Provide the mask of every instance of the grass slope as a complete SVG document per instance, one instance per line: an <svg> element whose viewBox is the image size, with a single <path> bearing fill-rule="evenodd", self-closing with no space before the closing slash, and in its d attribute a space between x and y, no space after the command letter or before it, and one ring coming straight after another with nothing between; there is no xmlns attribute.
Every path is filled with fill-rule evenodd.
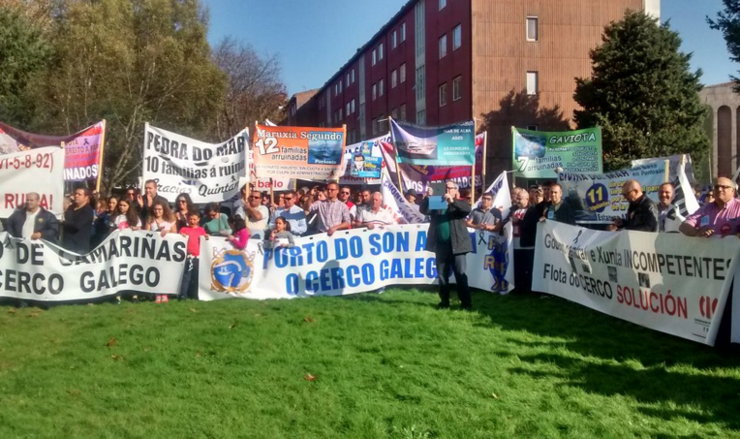
<svg viewBox="0 0 740 439"><path fill-rule="evenodd" d="M435 310L436 295L416 290L391 290L382 295L262 302L236 300L206 303L135 304L55 307L48 311L0 307L0 437L142 437L369 438L664 437L740 437L740 373L737 356L632 325L564 301L532 294L500 296L476 292L473 313Z"/></svg>

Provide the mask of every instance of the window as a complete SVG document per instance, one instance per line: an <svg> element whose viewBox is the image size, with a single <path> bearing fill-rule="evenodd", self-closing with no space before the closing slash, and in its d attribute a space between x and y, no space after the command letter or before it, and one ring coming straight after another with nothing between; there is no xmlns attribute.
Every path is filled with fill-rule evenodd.
<svg viewBox="0 0 740 439"><path fill-rule="evenodd" d="M377 130L377 121L376 119L372 119L372 127L371 129L372 135L375 135Z"/></svg>
<svg viewBox="0 0 740 439"><path fill-rule="evenodd" d="M534 16L531 16L526 18L526 37L527 41L538 41L538 17Z"/></svg>
<svg viewBox="0 0 740 439"><path fill-rule="evenodd" d="M345 113L348 115L352 114L351 113L350 109L351 110L350 104L348 101L345 106Z"/></svg>
<svg viewBox="0 0 740 439"><path fill-rule="evenodd" d="M534 71L529 71L526 75L526 86L528 95L538 95L538 72Z"/></svg>
<svg viewBox="0 0 740 439"><path fill-rule="evenodd" d="M444 58L447 54L447 36L445 33L439 40L439 57L440 59Z"/></svg>
<svg viewBox="0 0 740 439"><path fill-rule="evenodd" d="M397 85L397 70L393 70L391 73L391 87L392 89L396 87Z"/></svg>
<svg viewBox="0 0 740 439"><path fill-rule="evenodd" d="M340 107L339 111L338 119L340 122L343 118L343 111Z"/></svg>
<svg viewBox="0 0 740 439"><path fill-rule="evenodd" d="M462 42L462 38L461 25L459 24L453 29L452 36L453 51L461 47Z"/></svg>
<svg viewBox="0 0 740 439"><path fill-rule="evenodd" d="M350 83L350 75L348 72L346 75L345 82L345 86L348 87L349 87Z"/></svg>
<svg viewBox="0 0 740 439"><path fill-rule="evenodd" d="M406 80L406 65L404 62L399 68L400 83L404 83Z"/></svg>
<svg viewBox="0 0 740 439"><path fill-rule="evenodd" d="M398 108L393 108L391 112L391 117L394 119L398 119Z"/></svg>
<svg viewBox="0 0 740 439"><path fill-rule="evenodd" d="M405 22L401 24L400 29L400 41L403 42L406 40L406 24Z"/></svg>
<svg viewBox="0 0 740 439"><path fill-rule="evenodd" d="M405 121L406 119L406 105L405 103L400 106L399 115L399 120Z"/></svg>
<svg viewBox="0 0 740 439"><path fill-rule="evenodd" d="M425 124L426 122L426 114L425 110L418 110L416 116L416 123L419 124Z"/></svg>
<svg viewBox="0 0 740 439"><path fill-rule="evenodd" d="M446 105L447 103L447 83L443 83L443 84L439 86L439 106L442 107Z"/></svg>
<svg viewBox="0 0 740 439"><path fill-rule="evenodd" d="M342 92L343 88L343 84L341 80L340 80L338 84L340 94Z"/></svg>
<svg viewBox="0 0 740 439"><path fill-rule="evenodd" d="M376 65L377 61L377 51L375 48L372 52L372 63L371 61L372 66Z"/></svg>
<svg viewBox="0 0 740 439"><path fill-rule="evenodd" d="M534 131L538 131L538 126L536 125L528 125L527 128L527 130Z"/></svg>
<svg viewBox="0 0 740 439"><path fill-rule="evenodd" d="M339 93L338 84L335 84L334 92L335 96L338 96Z"/></svg>
<svg viewBox="0 0 740 439"><path fill-rule="evenodd" d="M353 68L351 71L351 83L354 83L355 81L355 71Z"/></svg>
<svg viewBox="0 0 740 439"><path fill-rule="evenodd" d="M461 76L457 76L457 77L453 79L452 85L453 101L456 101L462 98L461 81Z"/></svg>
<svg viewBox="0 0 740 439"><path fill-rule="evenodd" d="M392 32L391 39L392 49L395 49L397 46L397 30L395 30Z"/></svg>
<svg viewBox="0 0 740 439"><path fill-rule="evenodd" d="M383 96L384 92L384 81L385 80L381 79L378 84L378 94L379 96Z"/></svg>
<svg viewBox="0 0 740 439"><path fill-rule="evenodd" d="M379 47L378 45L378 61L382 60L383 58L383 43L380 43Z"/></svg>
<svg viewBox="0 0 740 439"><path fill-rule="evenodd" d="M355 99L352 99L351 104L351 113L355 113L356 108L355 103Z"/></svg>
<svg viewBox="0 0 740 439"><path fill-rule="evenodd" d="M439 0L439 10L441 10L446 7L447 3L447 0Z"/></svg>
<svg viewBox="0 0 740 439"><path fill-rule="evenodd" d="M372 100L375 100L377 97L377 84L373 84L372 87Z"/></svg>

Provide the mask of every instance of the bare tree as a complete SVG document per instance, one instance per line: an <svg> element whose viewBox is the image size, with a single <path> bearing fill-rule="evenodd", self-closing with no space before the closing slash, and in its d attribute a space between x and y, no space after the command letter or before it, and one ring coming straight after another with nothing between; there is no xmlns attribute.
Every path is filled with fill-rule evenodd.
<svg viewBox="0 0 740 439"><path fill-rule="evenodd" d="M214 61L228 77L228 87L221 111L217 115L216 125L217 135L220 140L226 140L244 128L250 126L256 121L262 122L266 119L279 120L283 118L287 100L286 88L280 78L281 66L276 55L260 56L251 45L238 42L230 37L226 37L214 50Z"/></svg>

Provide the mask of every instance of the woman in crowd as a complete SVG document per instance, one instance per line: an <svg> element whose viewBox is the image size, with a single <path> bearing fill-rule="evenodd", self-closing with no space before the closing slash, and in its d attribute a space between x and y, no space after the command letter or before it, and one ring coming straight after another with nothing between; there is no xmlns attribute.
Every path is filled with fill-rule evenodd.
<svg viewBox="0 0 740 439"><path fill-rule="evenodd" d="M269 240L272 248L283 247L295 247L294 238L290 230L290 225L284 217L281 216L275 219L275 227L270 231Z"/></svg>
<svg viewBox="0 0 740 439"><path fill-rule="evenodd" d="M168 233L177 233L177 226L174 214L172 212L169 207L168 203L164 203L160 201L155 201L152 205L151 209L152 213L147 219L145 230L160 233L161 236L165 236ZM168 295L155 295L155 303L168 303L169 300Z"/></svg>
<svg viewBox="0 0 740 439"><path fill-rule="evenodd" d="M93 248L97 247L112 231L116 229L115 219L118 215L118 198L114 196L107 198L106 207L108 208L102 212L97 214L94 220L94 228L91 246Z"/></svg>
<svg viewBox="0 0 740 439"><path fill-rule="evenodd" d="M229 226L228 217L221 213L217 203L208 203L204 210L204 217L202 221L202 226L208 235L215 236L227 236L231 234L231 227Z"/></svg>
<svg viewBox="0 0 740 439"><path fill-rule="evenodd" d="M176 223L177 229L178 230L188 225L187 216L188 212L196 210L191 198L188 193L180 193L175 200L174 215Z"/></svg>
<svg viewBox="0 0 740 439"><path fill-rule="evenodd" d="M133 202L127 199L121 199L118 203L118 215L114 221L116 227L120 230L128 229L135 230L140 230L142 226L141 221L136 208L133 203Z"/></svg>
<svg viewBox="0 0 740 439"><path fill-rule="evenodd" d="M233 234L227 235L227 240L231 242L236 249L242 250L246 248L250 235L249 229L247 228L246 221L242 217L238 215L234 217L233 224L234 225Z"/></svg>

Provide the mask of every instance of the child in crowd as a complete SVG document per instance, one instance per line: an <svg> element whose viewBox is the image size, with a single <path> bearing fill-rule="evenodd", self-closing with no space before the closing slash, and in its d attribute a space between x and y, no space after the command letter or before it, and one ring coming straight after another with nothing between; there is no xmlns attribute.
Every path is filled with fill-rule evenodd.
<svg viewBox="0 0 740 439"><path fill-rule="evenodd" d="M135 230L140 230L142 225L140 218L135 207L129 199L121 199L118 204L118 209L119 215L116 217L115 222L116 227L120 230L128 229Z"/></svg>
<svg viewBox="0 0 740 439"><path fill-rule="evenodd" d="M248 241L250 237L250 232L246 225L246 222L240 215L235 216L233 221L234 225L233 233L227 237L227 240L231 242L233 246L237 249L242 250L246 248Z"/></svg>
<svg viewBox="0 0 740 439"><path fill-rule="evenodd" d="M295 247L294 238L290 230L290 223L283 217L281 216L275 219L275 227L271 231L269 239L272 248L283 247Z"/></svg>
<svg viewBox="0 0 740 439"><path fill-rule="evenodd" d="M188 212L188 225L180 229L181 235L188 238L187 247L187 258L179 295L178 300L184 300L188 298L197 299L199 259L200 245L199 239L203 235L207 241L208 236L205 230L199 226L200 220L200 214L196 211Z"/></svg>
<svg viewBox="0 0 740 439"><path fill-rule="evenodd" d="M163 237L168 233L177 231L176 222L174 215L170 209L168 204L160 201L154 201L151 208L152 214L147 217L147 223L145 227L145 230L158 233ZM155 295L155 303L168 303L169 299L168 295Z"/></svg>

